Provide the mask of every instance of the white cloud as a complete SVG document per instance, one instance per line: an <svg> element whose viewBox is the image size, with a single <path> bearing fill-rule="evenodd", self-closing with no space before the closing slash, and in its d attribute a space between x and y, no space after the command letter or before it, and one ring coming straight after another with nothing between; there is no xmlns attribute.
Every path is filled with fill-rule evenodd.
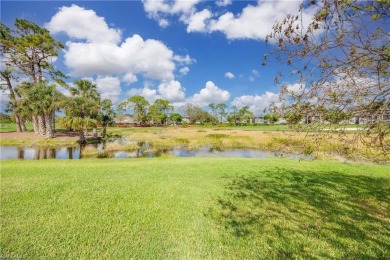
<svg viewBox="0 0 390 260"><path fill-rule="evenodd" d="M218 0L217 2L216 0L216 5L222 7L229 5L232 3L232 0Z"/></svg>
<svg viewBox="0 0 390 260"><path fill-rule="evenodd" d="M214 19L211 18L219 13L217 12L213 13L206 9L199 11L195 7L201 0L180 1L182 0L166 1L143 0L144 7L148 15L161 23L161 19L166 19L167 16L177 15L183 23L187 24L187 32L221 32L225 34L228 39L246 39L265 40L266 36L270 33L275 22L283 20L287 14L298 13L302 1L293 0L289 1L284 0L264 1L257 1L257 5L249 4L242 9L241 13L235 14L231 12L226 12ZM316 5L310 5L302 10L303 24L306 25L310 23L318 8ZM219 7L225 7L233 2L230 0L218 0L215 4Z"/></svg>
<svg viewBox="0 0 390 260"><path fill-rule="evenodd" d="M228 91L220 89L219 87L215 85L212 81L208 81L206 84L205 88L201 89L199 93L195 94L190 98L187 100L191 103L197 104L197 105L201 106L205 106L209 104L210 103L220 103L228 101L230 97L230 93Z"/></svg>
<svg viewBox="0 0 390 260"><path fill-rule="evenodd" d="M299 93L303 92L305 88L305 85L300 83L296 83L294 84L290 84L286 85L286 89L290 92L292 92L296 94Z"/></svg>
<svg viewBox="0 0 390 260"><path fill-rule="evenodd" d="M169 26L169 21L166 19L161 19L157 22L159 22L159 26L163 28L165 28Z"/></svg>
<svg viewBox="0 0 390 260"><path fill-rule="evenodd" d="M187 75L190 70L188 67L184 67L179 70L179 72L183 75Z"/></svg>
<svg viewBox="0 0 390 260"><path fill-rule="evenodd" d="M231 104L237 106L237 108L240 108L244 106L249 106L249 110L256 114L262 114L264 110L265 109L269 108L269 106L273 103L279 103L279 95L278 93L268 92L268 91L263 94L259 95L242 95L244 96L236 97Z"/></svg>
<svg viewBox="0 0 390 260"><path fill-rule="evenodd" d="M211 18L212 14L209 10L205 9L199 12L196 12L182 19L187 24L188 24L187 28L187 32L205 32L207 28L206 29L206 24L207 20Z"/></svg>
<svg viewBox="0 0 390 260"><path fill-rule="evenodd" d="M166 28L169 24L168 20L165 17L168 15L187 15L191 13L195 12L195 5L199 3L202 0L176 0L172 1L164 0L142 0L144 8L149 17L154 19L159 22L159 26Z"/></svg>
<svg viewBox="0 0 390 260"><path fill-rule="evenodd" d="M121 31L115 29L109 28L103 17L99 17L93 10L87 10L78 6L73 4L72 6L68 7L61 7L57 13L53 16L51 20L46 26L52 33L64 32L71 37L79 39L85 39L89 42L104 42L119 43L121 36Z"/></svg>
<svg viewBox="0 0 390 260"><path fill-rule="evenodd" d="M155 89L151 89L149 85L149 84L146 83L143 88L133 88L126 92L126 95L129 97L136 95L140 95L142 96L151 103L152 103L157 99L161 98L161 96L157 94L157 90Z"/></svg>
<svg viewBox="0 0 390 260"><path fill-rule="evenodd" d="M185 102L185 89L182 87L180 82L174 80L172 81L162 81L159 85L157 89L153 89L151 83L147 82L145 83L143 88L133 88L127 91L126 95L129 96L140 95L144 97L152 104L156 99L164 99L169 101L174 104L180 102Z"/></svg>
<svg viewBox="0 0 390 260"><path fill-rule="evenodd" d="M110 28L102 17L98 16L94 11L85 9L76 5L69 7L62 7L46 26L53 33L64 32L69 36L76 39L66 42L67 47L64 54L64 63L70 69L73 76L86 77L97 75L104 76L126 74L123 78L127 83L134 82L135 78L130 75L142 74L145 78L160 80L167 80L169 81L174 79L175 62L188 65L196 61L188 55L184 56L175 55L168 47L158 40L150 39L144 40L141 36L136 34L122 41L120 30ZM178 10L186 10L187 4L181 4L177 3ZM165 2L153 1L152 5L168 5Z"/></svg>
<svg viewBox="0 0 390 260"><path fill-rule="evenodd" d="M137 76L131 73L127 73L123 76L122 80L128 84L128 85L138 81L138 80Z"/></svg>
<svg viewBox="0 0 390 260"><path fill-rule="evenodd" d="M235 78L235 75L231 72L226 72L225 75L226 78L233 79Z"/></svg>
<svg viewBox="0 0 390 260"><path fill-rule="evenodd" d="M192 64L196 62L196 60L192 58L187 54L188 55L182 56L178 55L174 55L173 58L174 61L180 64L188 65Z"/></svg>
<svg viewBox="0 0 390 260"><path fill-rule="evenodd" d="M158 92L161 96L162 98L171 102L177 102L184 101L185 99L185 92L184 94L185 89L182 87L180 82L175 80L173 81L169 81L167 82L163 81L158 87Z"/></svg>
<svg viewBox="0 0 390 260"><path fill-rule="evenodd" d="M225 34L228 39L250 39L265 40L266 36L272 31L272 27L275 22L283 20L288 13L297 13L301 4L301 1L286 1L280 0L278 1L259 1L256 6L249 5L242 10L242 13L235 16L232 12L228 12L219 17L218 19L210 21L209 28L209 32L219 31ZM303 23L308 25L318 8L313 6L303 9L302 16L303 14Z"/></svg>
<svg viewBox="0 0 390 260"><path fill-rule="evenodd" d="M198 3L202 0L176 0L172 1L164 0L143 0L144 8L147 13L152 16L155 16L161 13L173 14L184 13L188 13L192 11L197 3Z"/></svg>
<svg viewBox="0 0 390 260"><path fill-rule="evenodd" d="M76 76L88 76L96 74L101 75L108 75L116 73L130 73L135 74L140 73L148 78L161 80L165 79L170 80L174 78L173 73L175 66L173 60L173 52L160 42L152 39L144 40L138 35L133 35L120 45L108 43L91 43L69 42L67 44L68 49L64 53L65 64L72 70L72 74Z"/></svg>
<svg viewBox="0 0 390 260"><path fill-rule="evenodd" d="M120 82L120 80L116 77L106 76L108 77L99 77L95 80L98 91L101 93L101 98L104 99L110 99L114 104L118 102L121 91Z"/></svg>

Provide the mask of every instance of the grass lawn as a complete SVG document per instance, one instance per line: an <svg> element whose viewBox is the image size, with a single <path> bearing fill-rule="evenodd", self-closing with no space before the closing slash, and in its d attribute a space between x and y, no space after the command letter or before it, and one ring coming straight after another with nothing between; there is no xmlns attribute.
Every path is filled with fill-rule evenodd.
<svg viewBox="0 0 390 260"><path fill-rule="evenodd" d="M16 124L14 123L0 123L0 132L16 132ZM26 127L28 131L32 131L33 129L33 127L31 123L27 123L26 126Z"/></svg>
<svg viewBox="0 0 390 260"><path fill-rule="evenodd" d="M245 258L268 259L300 258L307 259L390 259L390 175L388 166L347 164L325 161L302 161L282 159L170 158L153 159L97 159L73 161L50 160L40 161L1 161L1 257L7 257L70 259L76 258L173 259L241 259Z"/></svg>

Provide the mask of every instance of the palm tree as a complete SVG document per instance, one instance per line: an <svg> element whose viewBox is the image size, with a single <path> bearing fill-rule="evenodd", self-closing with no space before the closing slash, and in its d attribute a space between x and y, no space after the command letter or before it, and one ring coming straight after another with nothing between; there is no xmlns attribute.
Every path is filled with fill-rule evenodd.
<svg viewBox="0 0 390 260"><path fill-rule="evenodd" d="M61 93L57 91L55 85L47 85L43 82L38 82L40 83L32 84L25 88L22 87L20 91L23 93L22 97L19 101L19 105L18 106L19 110L19 114L37 119L38 120L33 120L34 124L34 131L40 135L44 135L48 138L54 138L54 129L52 120L53 120L52 114L60 107L64 97Z"/></svg>
<svg viewBox="0 0 390 260"><path fill-rule="evenodd" d="M72 96L66 101L65 110L66 116L62 118L60 122L62 126L74 129L80 131L80 142L85 143L85 132L89 126L96 127L97 123L96 117L98 117L100 106L100 95L97 90L96 85L91 82L87 80L79 80L74 82L75 86L70 88L69 90Z"/></svg>
<svg viewBox="0 0 390 260"><path fill-rule="evenodd" d="M99 117L103 127L102 134L103 138L106 134L106 130L108 125L114 122L115 113L113 108L112 107L112 101L108 99L105 99L101 102L100 115Z"/></svg>

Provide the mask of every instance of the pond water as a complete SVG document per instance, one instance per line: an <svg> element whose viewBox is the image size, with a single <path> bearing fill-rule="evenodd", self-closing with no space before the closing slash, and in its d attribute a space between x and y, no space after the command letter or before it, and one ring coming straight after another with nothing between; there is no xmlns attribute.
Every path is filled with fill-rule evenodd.
<svg viewBox="0 0 390 260"><path fill-rule="evenodd" d="M38 160L45 159L71 159L94 158L137 158L146 157L148 158L166 156L187 157L221 157L244 158L257 158L280 157L284 157L302 159L312 159L311 157L300 155L290 154L249 149L232 149L222 150L214 148L203 148L195 150L190 150L185 148L163 149L150 149L150 146L146 143L139 143L140 148L130 151L119 150L117 151L106 151L105 148L109 144L124 144L129 142L121 140L115 140L117 141L97 144L91 144L83 146L47 148L35 147L0 146L0 160L11 159ZM82 152L87 148L92 148L98 151L97 153L89 155Z"/></svg>

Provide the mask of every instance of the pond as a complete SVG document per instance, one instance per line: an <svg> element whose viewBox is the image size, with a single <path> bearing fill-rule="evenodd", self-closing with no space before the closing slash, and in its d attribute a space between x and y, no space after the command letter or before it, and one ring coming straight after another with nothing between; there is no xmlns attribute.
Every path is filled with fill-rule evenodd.
<svg viewBox="0 0 390 260"><path fill-rule="evenodd" d="M171 149L153 149L146 143L138 143L139 148L130 151L120 150L111 151L106 149L110 144L123 144L128 142L121 140L116 140L116 141L94 144L90 144L82 146L60 147L51 148L33 147L0 146L0 160L13 159L35 160L48 159L71 159L94 158L140 158L144 157L148 158L165 156L184 157L221 157L244 158L257 158L280 157L284 157L302 159L313 159L309 156L299 155L257 150L253 149L229 149L223 150L210 147L207 147L195 150L190 150L184 147ZM89 154L85 151L93 149L95 153Z"/></svg>

